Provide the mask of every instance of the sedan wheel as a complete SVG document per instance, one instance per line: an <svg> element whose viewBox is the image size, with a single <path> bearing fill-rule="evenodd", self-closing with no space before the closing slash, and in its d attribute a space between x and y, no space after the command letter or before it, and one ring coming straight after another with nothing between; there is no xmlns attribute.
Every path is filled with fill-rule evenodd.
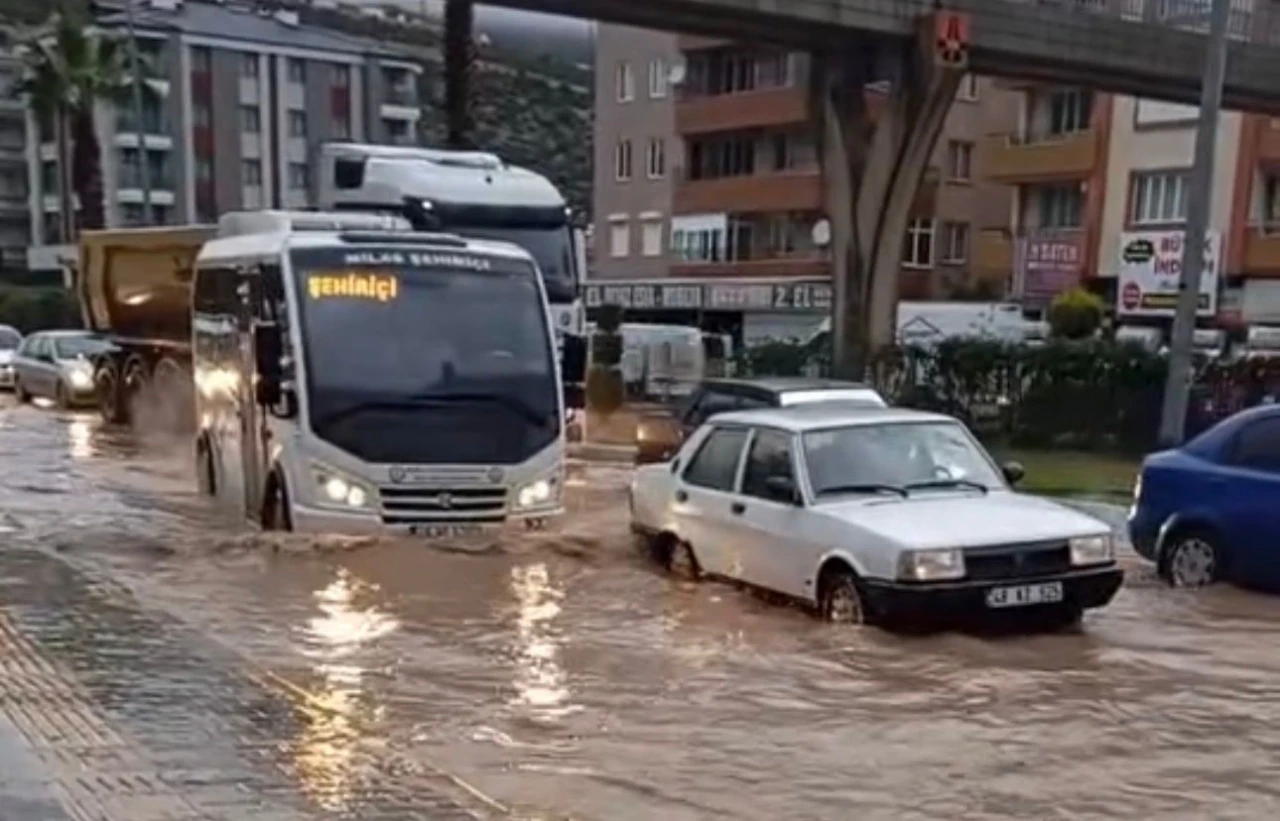
<svg viewBox="0 0 1280 821"><path fill-rule="evenodd" d="M823 618L831 623L842 624L863 624L865 620L865 608L854 576L846 571L841 571L826 584L822 595L821 610Z"/></svg>
<svg viewBox="0 0 1280 821"><path fill-rule="evenodd" d="M1217 549L1213 543L1205 534L1192 533L1177 538L1174 543L1166 550L1161 562L1161 574L1169 584L1175 587L1197 588L1209 585L1217 581L1220 563Z"/></svg>
<svg viewBox="0 0 1280 821"><path fill-rule="evenodd" d="M684 542L677 542L672 545L667 564L668 570L678 578L695 581L701 577L701 570L691 546Z"/></svg>

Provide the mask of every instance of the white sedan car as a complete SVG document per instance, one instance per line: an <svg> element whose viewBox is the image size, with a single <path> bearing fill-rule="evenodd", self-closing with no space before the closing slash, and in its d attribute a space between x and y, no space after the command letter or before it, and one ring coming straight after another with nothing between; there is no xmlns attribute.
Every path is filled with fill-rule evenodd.
<svg viewBox="0 0 1280 821"><path fill-rule="evenodd" d="M643 537L658 560L678 572L726 578L805 602L831 620L858 623L904 616L960 617L984 612L1007 613L1050 610L1067 621L1077 621L1084 610L1107 605L1120 587L1124 573L1115 565L1111 529L1102 521L1046 500L1012 491L1023 470L1016 463L999 468L966 428L951 417L902 409L851 409L834 404L730 412L712 418L692 435L671 462L638 468L630 489L632 530Z"/></svg>

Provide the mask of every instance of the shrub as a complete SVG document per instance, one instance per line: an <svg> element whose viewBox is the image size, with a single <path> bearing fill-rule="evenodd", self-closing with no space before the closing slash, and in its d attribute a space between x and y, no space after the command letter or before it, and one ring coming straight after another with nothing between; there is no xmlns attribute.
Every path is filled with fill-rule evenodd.
<svg viewBox="0 0 1280 821"><path fill-rule="evenodd" d="M1082 288L1077 287L1058 295L1051 304L1048 319L1053 336L1071 340L1086 339L1093 336L1100 326L1105 312L1104 301L1098 296Z"/></svg>
<svg viewBox="0 0 1280 821"><path fill-rule="evenodd" d="M80 327L81 321L78 304L67 290L61 286L20 286L0 285L0 324L10 325L25 333L46 329Z"/></svg>

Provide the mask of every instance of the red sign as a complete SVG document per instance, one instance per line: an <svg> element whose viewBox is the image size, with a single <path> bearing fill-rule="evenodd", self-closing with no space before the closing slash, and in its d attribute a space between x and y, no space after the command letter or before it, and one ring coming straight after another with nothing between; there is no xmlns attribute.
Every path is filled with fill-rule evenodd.
<svg viewBox="0 0 1280 821"><path fill-rule="evenodd" d="M1136 309L1141 301L1142 293L1140 287L1136 284L1131 282L1124 285L1122 290L1121 297L1122 304L1125 309L1131 311Z"/></svg>
<svg viewBox="0 0 1280 821"><path fill-rule="evenodd" d="M935 60L938 65L950 69L962 69L967 66L969 38L969 17L965 14L952 11L938 11L934 16L934 38Z"/></svg>
<svg viewBox="0 0 1280 821"><path fill-rule="evenodd" d="M1022 239L1019 258L1021 289L1023 300L1033 302L1048 302L1061 293L1079 284L1083 271L1084 250L1083 245L1083 233L1078 231L1039 231L1030 233Z"/></svg>

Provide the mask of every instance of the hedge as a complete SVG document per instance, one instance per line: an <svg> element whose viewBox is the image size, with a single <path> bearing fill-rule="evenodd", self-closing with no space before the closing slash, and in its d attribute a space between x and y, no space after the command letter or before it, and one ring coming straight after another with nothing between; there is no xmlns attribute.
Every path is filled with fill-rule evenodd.
<svg viewBox="0 0 1280 821"><path fill-rule="evenodd" d="M13 326L25 334L34 331L55 328L75 328L81 326L81 317L78 305L72 295L62 286L28 286L0 285L0 324Z"/></svg>

